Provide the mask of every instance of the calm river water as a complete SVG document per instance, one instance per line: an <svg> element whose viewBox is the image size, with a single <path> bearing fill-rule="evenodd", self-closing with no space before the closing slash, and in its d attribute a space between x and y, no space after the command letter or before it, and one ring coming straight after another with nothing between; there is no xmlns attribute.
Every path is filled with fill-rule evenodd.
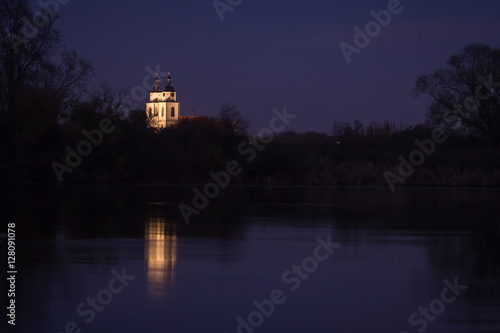
<svg viewBox="0 0 500 333"><path fill-rule="evenodd" d="M500 189L458 189L400 188L394 194L386 188L267 187L233 187L225 189L186 224L177 208L180 202L193 206L192 186L108 185L1 185L2 233L6 233L6 223L16 223L16 261L18 270L16 284L16 332L218 332L288 332L409 332L500 332ZM4 239L0 239L3 268L7 254ZM0 285L4 301L8 286L4 277ZM8 319L2 311L4 325Z"/></svg>

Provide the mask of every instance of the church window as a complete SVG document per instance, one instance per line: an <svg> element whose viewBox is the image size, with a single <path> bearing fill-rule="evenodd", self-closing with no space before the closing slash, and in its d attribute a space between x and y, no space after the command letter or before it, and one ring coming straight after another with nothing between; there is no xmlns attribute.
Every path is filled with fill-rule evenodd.
<svg viewBox="0 0 500 333"><path fill-rule="evenodd" d="M171 109L171 117L175 117L175 109L173 106Z"/></svg>
<svg viewBox="0 0 500 333"><path fill-rule="evenodd" d="M162 107L161 117L164 117L164 107Z"/></svg>

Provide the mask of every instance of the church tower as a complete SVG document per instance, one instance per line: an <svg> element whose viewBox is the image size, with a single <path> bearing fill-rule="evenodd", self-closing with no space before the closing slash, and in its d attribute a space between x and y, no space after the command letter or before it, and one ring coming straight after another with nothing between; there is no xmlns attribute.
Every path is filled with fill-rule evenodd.
<svg viewBox="0 0 500 333"><path fill-rule="evenodd" d="M176 92L172 84L172 79L169 72L166 86L162 91L157 74L154 80L154 86L150 93L150 101L146 103L146 112L147 116L150 120L150 127L159 128L164 128L173 125L179 120L180 108L180 104L177 100Z"/></svg>

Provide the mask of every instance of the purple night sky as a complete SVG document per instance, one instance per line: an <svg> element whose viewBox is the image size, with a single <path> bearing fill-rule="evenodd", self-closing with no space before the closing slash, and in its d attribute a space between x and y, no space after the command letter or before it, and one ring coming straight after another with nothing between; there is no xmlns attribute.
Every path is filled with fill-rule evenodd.
<svg viewBox="0 0 500 333"><path fill-rule="evenodd" d="M65 44L93 63L96 74L94 86L105 80L115 89L140 87L149 67L154 68L159 64L162 72L170 72L181 104L181 115L215 115L222 103L236 104L239 110L249 118L253 132L268 125L274 107L280 109L286 104L289 113L298 114L286 130L331 132L334 120L351 121L358 119L364 122L390 120L396 123L415 124L423 121L427 102L424 97L416 99L409 93L416 77L444 66L449 56L471 43L484 43L495 48L500 46L500 2L492 0L466 1L401 0L401 13L392 15L390 23L380 31L360 53L352 55L352 62L348 64L339 46L342 41L353 45L355 25L363 29L368 22L374 20L369 11L387 10L388 0L320 1L283 1L245 0L231 11L226 11L222 22L210 0L117 1L71 0L60 8L57 26L65 37ZM35 4L33 8L36 12L40 6ZM138 106L144 108L145 99Z"/></svg>

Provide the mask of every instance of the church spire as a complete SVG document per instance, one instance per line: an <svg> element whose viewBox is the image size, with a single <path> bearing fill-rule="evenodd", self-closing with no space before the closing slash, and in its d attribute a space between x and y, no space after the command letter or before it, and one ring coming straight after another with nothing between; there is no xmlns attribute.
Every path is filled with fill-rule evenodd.
<svg viewBox="0 0 500 333"><path fill-rule="evenodd" d="M173 86L172 85L172 77L170 76L170 72L168 72L167 83L166 87L165 87L164 91L168 91L175 92L175 90Z"/></svg>
<svg viewBox="0 0 500 333"><path fill-rule="evenodd" d="M154 80L154 86L153 91L161 91L160 85L159 84L159 80L158 75L156 72L156 76Z"/></svg>

